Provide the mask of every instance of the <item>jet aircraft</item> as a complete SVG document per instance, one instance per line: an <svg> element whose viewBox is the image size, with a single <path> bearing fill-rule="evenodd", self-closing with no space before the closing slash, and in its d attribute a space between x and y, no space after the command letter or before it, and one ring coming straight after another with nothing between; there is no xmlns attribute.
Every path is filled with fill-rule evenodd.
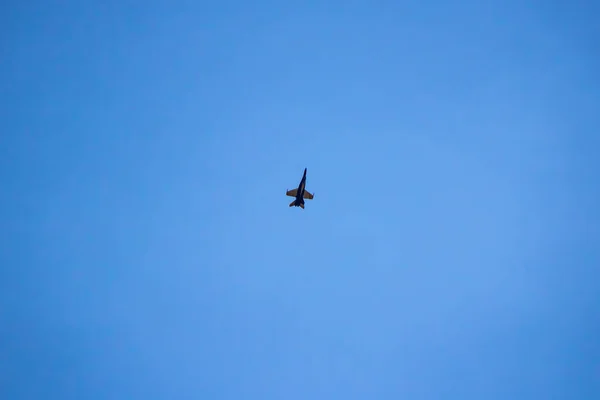
<svg viewBox="0 0 600 400"><path fill-rule="evenodd" d="M289 207L295 206L296 207L300 206L303 210L305 205L304 199L313 199L314 195L309 192L305 190L306 178L307 169L305 167L303 176L298 187L298 188L286 191L287 196L295 197L295 200L290 203Z"/></svg>

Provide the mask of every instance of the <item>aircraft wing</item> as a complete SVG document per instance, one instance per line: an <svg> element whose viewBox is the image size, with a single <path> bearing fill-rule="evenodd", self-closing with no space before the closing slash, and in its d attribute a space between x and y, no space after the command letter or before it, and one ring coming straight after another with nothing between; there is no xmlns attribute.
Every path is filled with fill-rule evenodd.
<svg viewBox="0 0 600 400"><path fill-rule="evenodd" d="M305 190L304 193L303 198L306 199L313 199L314 195L309 192Z"/></svg>
<svg viewBox="0 0 600 400"><path fill-rule="evenodd" d="M291 189L293 190L288 190L286 193L287 196L296 197L297 193L297 189Z"/></svg>

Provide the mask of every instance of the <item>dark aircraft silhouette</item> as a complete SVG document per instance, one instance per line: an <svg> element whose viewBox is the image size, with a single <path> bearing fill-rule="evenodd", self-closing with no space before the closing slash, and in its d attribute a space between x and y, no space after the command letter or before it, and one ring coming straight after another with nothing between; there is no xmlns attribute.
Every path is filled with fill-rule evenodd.
<svg viewBox="0 0 600 400"><path fill-rule="evenodd" d="M303 210L305 205L304 199L313 199L314 195L305 190L306 178L307 169L305 168L303 176L297 189L287 190L286 193L287 196L295 197L295 200L290 203L289 207L295 206L296 207L300 206Z"/></svg>

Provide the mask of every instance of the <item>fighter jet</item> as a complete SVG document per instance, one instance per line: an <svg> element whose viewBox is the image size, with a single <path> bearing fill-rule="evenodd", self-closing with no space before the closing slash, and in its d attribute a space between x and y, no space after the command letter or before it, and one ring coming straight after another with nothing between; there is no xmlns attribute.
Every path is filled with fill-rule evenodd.
<svg viewBox="0 0 600 400"><path fill-rule="evenodd" d="M307 169L305 167L303 176L298 187L298 188L286 191L287 196L295 197L295 200L290 203L289 207L295 206L296 207L300 206L303 210L305 205L304 199L313 199L314 195L305 190L306 178Z"/></svg>

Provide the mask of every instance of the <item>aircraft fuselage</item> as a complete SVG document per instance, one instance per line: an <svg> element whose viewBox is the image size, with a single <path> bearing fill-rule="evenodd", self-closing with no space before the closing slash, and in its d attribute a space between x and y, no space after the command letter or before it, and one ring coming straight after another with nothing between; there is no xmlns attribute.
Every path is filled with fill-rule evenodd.
<svg viewBox="0 0 600 400"><path fill-rule="evenodd" d="M297 189L296 197L296 201L295 202L297 205L304 204L304 194L305 190L306 178L307 168L305 168L303 176L301 180Z"/></svg>

